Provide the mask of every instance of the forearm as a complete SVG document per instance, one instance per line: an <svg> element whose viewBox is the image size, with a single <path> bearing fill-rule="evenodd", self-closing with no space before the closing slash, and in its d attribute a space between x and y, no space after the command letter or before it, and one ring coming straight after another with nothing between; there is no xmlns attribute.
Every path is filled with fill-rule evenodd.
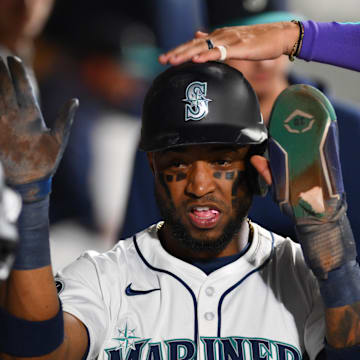
<svg viewBox="0 0 360 360"><path fill-rule="evenodd" d="M11 338L10 342L19 347L26 348L26 340L19 338L24 331L22 328L23 323L13 323L14 318L21 320L25 320L24 324L28 326L35 322L42 323L46 321L50 321L58 315L63 316L63 312L59 313L60 309L60 304L57 296L50 265L44 268L33 270L13 270L7 282L3 284L1 291L1 307L4 312L0 316L6 315L6 321L2 320L2 326L9 321L14 324L11 326L5 325L4 331L8 334L13 332L8 327L16 327L19 339ZM56 349L42 356L31 358L45 360L56 360L65 359L67 344L63 341ZM5 360L24 359L28 358L12 355L6 350L0 348L0 358ZM54 331L61 331L61 325L55 328ZM33 331L37 333L39 328L35 326ZM52 337L51 330L47 333L48 337ZM9 341L4 340L7 344L9 347ZM36 346L40 352L40 347ZM39 332L36 336L40 336ZM6 353L1 352L6 351Z"/></svg>
<svg viewBox="0 0 360 360"><path fill-rule="evenodd" d="M311 220L307 219L297 220L296 231L303 250L306 262L313 272L317 279L325 310L326 337L328 346L326 351L331 352L335 349L342 351L360 351L360 267L356 260L356 249L351 227L346 215L346 204L344 200L338 210L324 223L315 219ZM345 357L342 352L340 357L334 357L341 359ZM348 348L356 346L353 350Z"/></svg>
<svg viewBox="0 0 360 360"><path fill-rule="evenodd" d="M70 314L62 312L54 283L51 266L47 266L39 269L31 270L13 270L7 282L3 283L0 289L0 300L1 308L12 316L26 321L24 325L31 328L34 322L51 322L47 327L46 331L40 334L37 324L33 329L36 339L39 343L35 350L46 353L41 356L31 357L32 359L51 360L78 360L82 359L87 348L88 340L85 327L80 321ZM29 341L23 341L20 335L23 330L20 326L16 326L16 338L12 340L17 346L29 351L27 348L33 348L35 344L29 344ZM0 345L0 358L4 360L27 359L28 357L15 356L3 353ZM56 346L48 352L44 349L44 345L50 347L49 342L57 342ZM63 326L53 319L59 319L59 316L63 317ZM59 334L62 337L61 341L57 341ZM4 330L7 334L8 330L7 325Z"/></svg>
<svg viewBox="0 0 360 360"><path fill-rule="evenodd" d="M325 313L326 327L326 336L327 342L332 348L339 349L356 346L358 351L360 351L360 272L359 264L354 259L338 268L329 272L326 280L318 279L320 290L326 309Z"/></svg>
<svg viewBox="0 0 360 360"><path fill-rule="evenodd" d="M53 278L52 271L50 265L42 268L33 270L13 270L9 278L2 288L1 301L1 306L8 312L17 317L31 321L39 321L46 320L56 315L59 310L59 303Z"/></svg>
<svg viewBox="0 0 360 360"><path fill-rule="evenodd" d="M301 50L298 57L308 61L314 61L342 67L358 71L360 71L360 23L346 23L330 22L322 23L309 20L303 22L304 28L304 36Z"/></svg>
<svg viewBox="0 0 360 360"><path fill-rule="evenodd" d="M331 346L335 348L339 348L350 347L356 345L360 345L360 302L353 303L354 304L336 308L326 308L326 335L327 341Z"/></svg>
<svg viewBox="0 0 360 360"><path fill-rule="evenodd" d="M44 355L43 359L61 359L54 355L63 342L64 336L63 314L60 305L52 273L50 261L48 213L48 195L43 199L30 203L24 203L18 226L19 230L20 243L17 253L14 267L8 279L1 289L1 305L0 316L3 327L0 331L1 336L0 343L0 349L14 359L32 355Z"/></svg>
<svg viewBox="0 0 360 360"><path fill-rule="evenodd" d="M46 195L35 202L24 202L21 214L18 223L18 228L20 240L15 261L13 270L10 275L2 290L0 305L6 310L13 315L27 320L36 321L46 320L54 316L59 311L59 303L51 268L50 257L49 234L48 207L49 209L49 196Z"/></svg>
<svg viewBox="0 0 360 360"><path fill-rule="evenodd" d="M54 350L42 356L32 356L31 359L38 360L78 360L83 359L87 348L87 339L86 332L85 328L81 322L71 315L67 313L63 313L64 321L65 335L64 340L61 345ZM28 357L23 357L6 354L0 351L0 358L3 360L25 360L30 358ZM38 341L43 342L47 341L47 337L43 337ZM21 345L22 339L18 337L17 341L20 347ZM34 335L39 337L39 334Z"/></svg>

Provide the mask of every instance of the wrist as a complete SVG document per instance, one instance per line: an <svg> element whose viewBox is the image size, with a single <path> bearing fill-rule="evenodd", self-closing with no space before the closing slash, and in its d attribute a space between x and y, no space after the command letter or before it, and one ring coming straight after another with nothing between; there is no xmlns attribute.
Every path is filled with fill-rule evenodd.
<svg viewBox="0 0 360 360"><path fill-rule="evenodd" d="M51 193L52 176L49 176L29 183L16 185L12 185L11 187L20 194L24 203L29 203L39 201L43 199Z"/></svg>
<svg viewBox="0 0 360 360"><path fill-rule="evenodd" d="M350 262L355 260L357 255L355 242L350 224L346 214L346 202L344 199L339 209L324 222L320 219L314 218L309 218L297 219L295 227L297 238L301 245L306 263L310 268L318 279L322 280L326 280L330 272L337 269Z"/></svg>
<svg viewBox="0 0 360 360"><path fill-rule="evenodd" d="M55 316L45 321L30 321L16 317L0 307L0 346L1 352L17 357L27 357L25 358L42 356L50 353L59 347L64 342L64 324L62 307L60 302L59 310Z"/></svg>
<svg viewBox="0 0 360 360"><path fill-rule="evenodd" d="M20 239L13 268L17 270L32 270L47 266L51 264L49 238L49 222L48 218L49 202L49 194L44 199L34 202L24 203L22 209L18 222L19 239Z"/></svg>
<svg viewBox="0 0 360 360"><path fill-rule="evenodd" d="M354 260L352 260L338 268L329 272L326 280L318 279L320 291L325 305L328 308L340 307L353 304L360 301L360 268L358 263Z"/></svg>
<svg viewBox="0 0 360 360"><path fill-rule="evenodd" d="M284 33L283 31L284 40L283 53L286 55L290 55L293 51L294 47L298 42L300 38L301 33L300 32L300 28L298 24L290 21L288 22L284 22Z"/></svg>

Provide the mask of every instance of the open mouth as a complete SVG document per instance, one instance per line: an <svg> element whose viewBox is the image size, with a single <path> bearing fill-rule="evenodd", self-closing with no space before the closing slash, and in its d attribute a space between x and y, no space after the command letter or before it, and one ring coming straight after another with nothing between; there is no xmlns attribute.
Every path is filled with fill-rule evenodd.
<svg viewBox="0 0 360 360"><path fill-rule="evenodd" d="M219 210L213 207L207 206L195 206L190 209L189 216L191 221L193 225L199 228L206 229L212 228L216 225L220 218L221 214Z"/></svg>

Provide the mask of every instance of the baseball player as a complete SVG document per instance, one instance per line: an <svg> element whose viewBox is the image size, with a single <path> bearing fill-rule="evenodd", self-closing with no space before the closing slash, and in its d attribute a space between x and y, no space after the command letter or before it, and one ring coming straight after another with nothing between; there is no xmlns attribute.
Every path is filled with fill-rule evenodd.
<svg viewBox="0 0 360 360"><path fill-rule="evenodd" d="M293 216L302 246L266 230L248 220L247 215L253 196L265 192L272 179L265 155L268 136L254 91L240 72L222 63L186 64L168 69L155 79L144 102L141 147L147 153L155 179L155 191L164 221L120 242L106 254L87 252L57 275L55 285L52 276L48 247L47 208L51 179L64 147L77 102L72 100L62 113L54 130L46 129L20 61L10 57L8 64L12 78L5 72L0 72L0 84L13 92L3 97L1 127L12 132L12 142L0 138L7 176L22 195L24 203L19 225L21 241L13 271L2 294L0 348L4 359L33 357L43 359L246 359L325 359L328 354L345 359L358 358L360 341L359 324L360 277L351 230L346 217L346 205L337 152L336 121L331 106L322 94L309 87L292 88L282 94L275 105L270 127L270 150L274 195L283 210ZM16 153L20 145L28 152Z"/></svg>

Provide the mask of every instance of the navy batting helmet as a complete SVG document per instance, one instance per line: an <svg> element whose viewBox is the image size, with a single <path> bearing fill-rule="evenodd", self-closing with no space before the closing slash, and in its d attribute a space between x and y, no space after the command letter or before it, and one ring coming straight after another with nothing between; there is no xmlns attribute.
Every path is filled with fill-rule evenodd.
<svg viewBox="0 0 360 360"><path fill-rule="evenodd" d="M158 151L177 146L205 144L254 145L250 148L249 156L255 153L261 155L265 152L267 139L267 129L262 118L257 97L250 84L239 71L223 63L217 62L208 62L203 64L187 63L169 68L157 77L154 81L148 92L143 105L140 148L145 151ZM263 189L259 189L257 184L255 193L263 193Z"/></svg>
<svg viewBox="0 0 360 360"><path fill-rule="evenodd" d="M146 96L143 107L140 148L145 151L156 151L175 146L207 143L232 144L245 145L250 144L255 145L263 143L267 138L267 131L262 119L256 94L248 82L239 71L225 64L217 62L209 62L203 64L187 63L174 67L169 68L155 79Z"/></svg>

